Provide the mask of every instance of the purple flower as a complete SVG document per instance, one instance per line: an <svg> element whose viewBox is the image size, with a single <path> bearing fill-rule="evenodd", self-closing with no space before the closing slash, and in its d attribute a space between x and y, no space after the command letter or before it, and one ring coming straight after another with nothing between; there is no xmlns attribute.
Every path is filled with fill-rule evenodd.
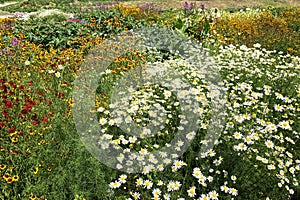
<svg viewBox="0 0 300 200"><path fill-rule="evenodd" d="M106 3L96 2L93 4L93 8L95 9L99 9L106 10L113 6L117 5L118 3L119 5L119 1L117 0L117 1L109 3ZM87 8L85 7L81 7L81 10L87 10Z"/></svg>
<svg viewBox="0 0 300 200"><path fill-rule="evenodd" d="M154 7L153 10L157 12L162 10L162 9L158 7Z"/></svg>
<svg viewBox="0 0 300 200"><path fill-rule="evenodd" d="M190 3L186 2L185 1L183 9L184 8L185 9L189 9L189 4Z"/></svg>
<svg viewBox="0 0 300 200"><path fill-rule="evenodd" d="M185 10L190 11L195 8L196 4L194 3L190 3L190 4L187 2L185 2L183 8Z"/></svg>
<svg viewBox="0 0 300 200"><path fill-rule="evenodd" d="M23 18L25 15L25 13L20 12L16 12L15 11L14 16L18 18Z"/></svg>
<svg viewBox="0 0 300 200"><path fill-rule="evenodd" d="M11 44L14 46L18 46L19 44L19 42L17 38L12 38Z"/></svg>
<svg viewBox="0 0 300 200"><path fill-rule="evenodd" d="M5 48L4 48L0 50L0 55L7 54L8 52L9 51Z"/></svg>
<svg viewBox="0 0 300 200"><path fill-rule="evenodd" d="M152 3L148 3L143 5L139 7L141 10L146 10L151 8L151 6L152 8L154 3L150 2Z"/></svg>
<svg viewBox="0 0 300 200"><path fill-rule="evenodd" d="M200 6L203 11L205 8L205 4L203 3L201 3Z"/></svg>

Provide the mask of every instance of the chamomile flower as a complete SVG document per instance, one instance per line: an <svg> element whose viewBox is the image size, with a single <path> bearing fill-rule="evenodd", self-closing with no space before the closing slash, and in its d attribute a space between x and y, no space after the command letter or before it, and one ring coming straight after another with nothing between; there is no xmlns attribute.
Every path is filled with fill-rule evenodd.
<svg viewBox="0 0 300 200"><path fill-rule="evenodd" d="M136 192L135 191L132 195L132 196L134 199L135 200L141 199L140 198L140 193Z"/></svg>
<svg viewBox="0 0 300 200"><path fill-rule="evenodd" d="M162 186L164 184L162 180L158 180L157 184L158 186Z"/></svg>
<svg viewBox="0 0 300 200"><path fill-rule="evenodd" d="M107 123L107 119L105 118L101 118L99 121L100 125L105 125Z"/></svg>
<svg viewBox="0 0 300 200"><path fill-rule="evenodd" d="M120 187L121 185L122 184L118 181L114 181L116 182L111 182L109 185L109 187L115 189Z"/></svg>
<svg viewBox="0 0 300 200"><path fill-rule="evenodd" d="M124 174L119 177L119 181L122 183L126 183L127 175Z"/></svg>
<svg viewBox="0 0 300 200"><path fill-rule="evenodd" d="M230 192L229 191L229 188L225 185L224 185L220 187L221 191L222 191L226 193Z"/></svg>
<svg viewBox="0 0 300 200"><path fill-rule="evenodd" d="M164 200L170 200L171 196L170 194L164 194L163 196Z"/></svg>
<svg viewBox="0 0 300 200"><path fill-rule="evenodd" d="M214 190L210 192L209 191L209 196L211 200L218 200L219 194Z"/></svg>
<svg viewBox="0 0 300 200"><path fill-rule="evenodd" d="M59 78L61 77L61 73L60 72L56 72L55 75L58 79Z"/></svg>
<svg viewBox="0 0 300 200"><path fill-rule="evenodd" d="M229 190L229 194L234 195L232 196L237 196L238 194L238 190L234 188L230 188Z"/></svg>
<svg viewBox="0 0 300 200"><path fill-rule="evenodd" d="M143 184L146 189L151 189L152 185L153 187L153 182L149 180L145 180Z"/></svg>
<svg viewBox="0 0 300 200"><path fill-rule="evenodd" d="M199 199L200 200L210 200L210 197L208 195L204 194L202 194Z"/></svg>
<svg viewBox="0 0 300 200"><path fill-rule="evenodd" d="M236 115L238 116L234 116L235 120L240 123L241 123L245 120L244 116L240 115Z"/></svg>
<svg viewBox="0 0 300 200"><path fill-rule="evenodd" d="M240 139L244 136L239 132L235 132L233 135L235 139Z"/></svg>
<svg viewBox="0 0 300 200"><path fill-rule="evenodd" d="M276 169L275 165L271 164L266 167L270 170L275 170Z"/></svg>
<svg viewBox="0 0 300 200"><path fill-rule="evenodd" d="M280 112L282 112L284 109L284 107L280 105L276 104L274 104L274 110Z"/></svg>
<svg viewBox="0 0 300 200"><path fill-rule="evenodd" d="M136 179L136 183L135 181L136 185L137 186L141 186L145 183L144 182L142 178L140 178Z"/></svg>
<svg viewBox="0 0 300 200"><path fill-rule="evenodd" d="M196 188L197 187L193 186L187 190L188 196L191 197L195 197L196 195Z"/></svg>
<svg viewBox="0 0 300 200"><path fill-rule="evenodd" d="M278 126L283 129L287 130L291 130L291 127L288 121L283 121L279 122L279 125Z"/></svg>
<svg viewBox="0 0 300 200"><path fill-rule="evenodd" d="M274 143L272 141L268 140L265 142L265 145L268 147L266 148L270 148L273 149L274 147Z"/></svg>
<svg viewBox="0 0 300 200"><path fill-rule="evenodd" d="M26 60L24 64L27 66L31 65L30 64L30 61L28 60Z"/></svg>

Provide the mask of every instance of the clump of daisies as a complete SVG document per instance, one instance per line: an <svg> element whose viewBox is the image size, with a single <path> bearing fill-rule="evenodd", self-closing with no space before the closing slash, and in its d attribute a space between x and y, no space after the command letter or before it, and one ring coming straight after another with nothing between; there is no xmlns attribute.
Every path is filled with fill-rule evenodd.
<svg viewBox="0 0 300 200"><path fill-rule="evenodd" d="M214 65L222 76L222 80L215 85L199 70L199 66L193 65L183 59L172 59L165 61L154 62L150 67L132 74L145 73L141 86L135 81L133 85L119 84L114 97L118 97L116 101L112 101L107 108L98 108L102 134L99 138L98 145L104 149L114 148L122 151L117 158L116 168L128 172L137 170L133 166L140 166L140 173L122 173L116 180L111 182L110 187L122 193L129 199L268 199L289 198L299 186L300 161L299 156L299 133L300 89L299 73L300 69L300 58L272 51L267 51L257 44L252 49L243 45L222 47L214 53ZM212 101L218 104L224 105L225 115L222 115L224 122L215 116L218 112L213 112ZM212 129L210 125L215 120L220 120L219 129ZM187 126L192 119L190 115L196 118L192 126ZM125 76L122 83L133 79ZM184 81L177 80L178 74ZM175 137L181 130L181 137ZM227 94L219 98L223 91ZM212 138L213 146L209 145ZM161 82L154 82L158 78Z"/></svg>

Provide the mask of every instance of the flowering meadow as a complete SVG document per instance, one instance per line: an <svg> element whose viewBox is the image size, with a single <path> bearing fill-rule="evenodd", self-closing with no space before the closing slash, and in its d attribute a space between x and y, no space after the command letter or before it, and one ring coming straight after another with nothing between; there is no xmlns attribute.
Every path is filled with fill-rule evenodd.
<svg viewBox="0 0 300 200"><path fill-rule="evenodd" d="M180 9L162 9L154 3L135 6L120 2L76 1L43 1L22 1L2 9L13 13L13 17L0 18L0 200L97 200L232 200L295 200L300 198L300 21L300 8L272 7L219 9L206 7L204 2L185 2ZM146 30L140 32L139 39L146 41L140 49L127 49L125 44L134 44L135 40L119 37L133 34L135 30ZM99 65L107 63L107 68L99 73L94 71ZM94 91L90 89L92 82L96 84ZM88 107L88 113L81 112ZM97 126L92 126L93 119ZM85 78L97 79L92 81Z"/></svg>

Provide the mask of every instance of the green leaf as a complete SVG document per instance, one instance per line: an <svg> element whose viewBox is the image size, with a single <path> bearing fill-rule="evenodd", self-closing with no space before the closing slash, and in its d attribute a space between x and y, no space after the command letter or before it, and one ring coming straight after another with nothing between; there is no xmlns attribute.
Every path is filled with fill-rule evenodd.
<svg viewBox="0 0 300 200"><path fill-rule="evenodd" d="M176 21L175 28L180 29L184 26L184 22L180 19L177 19Z"/></svg>

